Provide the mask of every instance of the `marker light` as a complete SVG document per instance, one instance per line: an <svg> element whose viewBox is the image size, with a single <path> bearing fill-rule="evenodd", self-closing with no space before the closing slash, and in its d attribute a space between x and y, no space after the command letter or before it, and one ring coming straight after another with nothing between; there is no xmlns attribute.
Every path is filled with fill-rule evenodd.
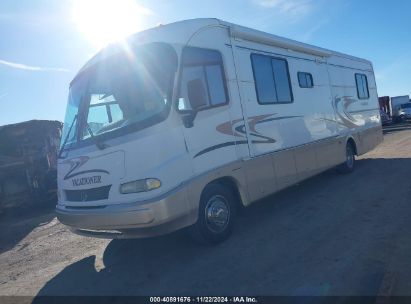
<svg viewBox="0 0 411 304"><path fill-rule="evenodd" d="M120 193L125 194L143 192L145 192L159 188L161 184L160 180L153 178L149 178L147 179L134 181L122 184L120 187Z"/></svg>

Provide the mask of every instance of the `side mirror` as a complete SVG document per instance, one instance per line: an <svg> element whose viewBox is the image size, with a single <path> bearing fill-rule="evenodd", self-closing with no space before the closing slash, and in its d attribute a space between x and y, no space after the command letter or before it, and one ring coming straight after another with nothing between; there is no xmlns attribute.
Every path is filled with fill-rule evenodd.
<svg viewBox="0 0 411 304"><path fill-rule="evenodd" d="M197 114L197 111L191 110L187 110L185 114L183 114L182 119L183 123L186 128L192 128L194 125L194 120Z"/></svg>
<svg viewBox="0 0 411 304"><path fill-rule="evenodd" d="M178 103L178 110L182 117L181 116L184 125L186 128L190 128L193 127L194 123L193 123L195 118L197 114L197 111L192 109L187 105L187 101L183 98L179 98Z"/></svg>
<svg viewBox="0 0 411 304"><path fill-rule="evenodd" d="M197 114L198 110L207 105L207 97L205 88L202 79L195 79L187 82L187 92L189 105L191 109L187 109L187 105L184 99L179 99L179 110L182 115L182 119L183 123L186 128L192 128L194 125L194 120Z"/></svg>

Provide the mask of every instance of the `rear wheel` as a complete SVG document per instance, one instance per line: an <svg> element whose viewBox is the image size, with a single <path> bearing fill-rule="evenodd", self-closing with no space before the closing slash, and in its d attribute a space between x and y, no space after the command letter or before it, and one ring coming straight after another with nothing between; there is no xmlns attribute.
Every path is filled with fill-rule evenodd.
<svg viewBox="0 0 411 304"><path fill-rule="evenodd" d="M353 170L354 172L355 162L355 152L354 147L352 143L348 142L346 146L346 158L345 162L341 164L338 168L338 170L340 173L347 174L352 172Z"/></svg>
<svg viewBox="0 0 411 304"><path fill-rule="evenodd" d="M197 241L208 244L214 244L219 243L225 240L230 236L232 229L236 212L233 193L223 185L215 183L217 184L211 184L204 190L200 201L198 219L196 223L190 229L191 236Z"/></svg>

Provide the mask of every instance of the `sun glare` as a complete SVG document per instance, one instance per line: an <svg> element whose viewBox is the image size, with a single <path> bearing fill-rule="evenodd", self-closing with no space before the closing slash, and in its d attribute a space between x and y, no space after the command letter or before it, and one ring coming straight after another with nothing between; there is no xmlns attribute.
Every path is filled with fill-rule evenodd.
<svg viewBox="0 0 411 304"><path fill-rule="evenodd" d="M147 15L151 14L151 11L139 5L133 0L73 0L73 18L78 28L95 47L101 48L109 43L121 40L127 36L141 30L143 18Z"/></svg>

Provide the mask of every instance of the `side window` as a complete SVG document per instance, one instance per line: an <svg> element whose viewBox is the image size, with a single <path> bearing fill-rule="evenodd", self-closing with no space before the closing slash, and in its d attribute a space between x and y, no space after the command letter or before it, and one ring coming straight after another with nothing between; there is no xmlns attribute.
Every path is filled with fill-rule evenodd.
<svg viewBox="0 0 411 304"><path fill-rule="evenodd" d="M252 55L252 61L254 74L254 78L257 95L258 101L259 103L264 104L274 103L278 101L274 78L273 69L272 71L271 61L270 57L266 56Z"/></svg>
<svg viewBox="0 0 411 304"><path fill-rule="evenodd" d="M314 84L313 83L313 79L312 74L304 72L298 72L298 79L300 88L313 88Z"/></svg>
<svg viewBox="0 0 411 304"><path fill-rule="evenodd" d="M283 103L291 103L293 99L289 75L288 65L286 60L258 54L252 54L251 57L256 91L257 95L258 103L262 104Z"/></svg>
<svg viewBox="0 0 411 304"><path fill-rule="evenodd" d="M93 132L95 133L100 129L109 123L109 119L107 111L106 106L102 106L96 105L98 106L91 106L89 110L87 122L90 126Z"/></svg>
<svg viewBox="0 0 411 304"><path fill-rule="evenodd" d="M90 101L90 106L88 111L87 120L88 127L95 133L102 128L110 123L109 113L106 105L110 103L115 101L112 95L108 96L101 94L92 94ZM86 129L85 127L83 137L90 135L87 127Z"/></svg>
<svg viewBox="0 0 411 304"><path fill-rule="evenodd" d="M117 103L113 104L110 104L109 109L109 113L111 117L111 121L113 121L115 122L123 119L123 113L121 109Z"/></svg>
<svg viewBox="0 0 411 304"><path fill-rule="evenodd" d="M98 134L103 133L104 129L109 125L113 123L120 122L123 120L123 112L112 94L109 95L105 94L91 94L90 101L90 105L87 116L87 121L88 127L84 129L83 134L83 138L90 137L88 126L94 134Z"/></svg>
<svg viewBox="0 0 411 304"><path fill-rule="evenodd" d="M206 92L206 106L202 107L202 109L223 105L228 103L228 96L227 92L222 59L221 55L218 51L191 47L187 47L183 49L182 64L183 68L181 77L180 96L178 107L179 110L191 109L190 102L189 102L187 85L194 80L200 80Z"/></svg>
<svg viewBox="0 0 411 304"><path fill-rule="evenodd" d="M368 99L369 97L369 92L367 76L364 74L355 74L356 84L357 90L357 94L359 99Z"/></svg>

